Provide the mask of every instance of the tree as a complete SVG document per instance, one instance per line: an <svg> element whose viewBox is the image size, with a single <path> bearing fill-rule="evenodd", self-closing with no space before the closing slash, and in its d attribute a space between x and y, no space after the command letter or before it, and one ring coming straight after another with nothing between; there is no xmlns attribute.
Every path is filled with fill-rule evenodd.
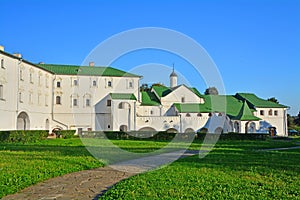
<svg viewBox="0 0 300 200"><path fill-rule="evenodd" d="M294 123L298 126L300 126L300 110L298 114L294 119Z"/></svg>
<svg viewBox="0 0 300 200"><path fill-rule="evenodd" d="M206 94L204 95L218 95L219 94L217 88L215 87L210 87L206 89L204 93Z"/></svg>
<svg viewBox="0 0 300 200"><path fill-rule="evenodd" d="M140 90L141 92L144 91L149 91L150 89L148 85L149 84L143 84L140 86Z"/></svg>
<svg viewBox="0 0 300 200"><path fill-rule="evenodd" d="M272 97L266 100L279 104L278 103L280 102L274 97Z"/></svg>

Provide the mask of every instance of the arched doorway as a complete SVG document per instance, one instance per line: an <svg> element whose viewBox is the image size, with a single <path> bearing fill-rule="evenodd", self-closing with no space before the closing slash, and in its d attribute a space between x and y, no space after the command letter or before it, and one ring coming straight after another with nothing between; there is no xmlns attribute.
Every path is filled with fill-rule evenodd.
<svg viewBox="0 0 300 200"><path fill-rule="evenodd" d="M195 132L192 128L188 128L183 132L186 133L195 133Z"/></svg>
<svg viewBox="0 0 300 200"><path fill-rule="evenodd" d="M118 108L119 118L118 120L120 125L120 131L130 131L132 129L131 124L131 106L129 102L121 102L118 104Z"/></svg>
<svg viewBox="0 0 300 200"><path fill-rule="evenodd" d="M214 133L220 134L223 133L223 128L219 127L215 129Z"/></svg>
<svg viewBox="0 0 300 200"><path fill-rule="evenodd" d="M29 130L30 128L30 122L28 114L25 112L21 112L17 117L17 130Z"/></svg>
<svg viewBox="0 0 300 200"><path fill-rule="evenodd" d="M165 131L168 133L178 133L178 130L174 128L170 128Z"/></svg>
<svg viewBox="0 0 300 200"><path fill-rule="evenodd" d="M156 132L156 130L154 128L150 127L144 127L138 130L139 131L143 131L152 132Z"/></svg>
<svg viewBox="0 0 300 200"><path fill-rule="evenodd" d="M121 125L120 127L120 131L125 132L126 132L128 128L127 125Z"/></svg>
<svg viewBox="0 0 300 200"><path fill-rule="evenodd" d="M208 133L208 129L206 128L202 128L197 132L205 134Z"/></svg>
<svg viewBox="0 0 300 200"><path fill-rule="evenodd" d="M240 131L240 123L236 121L235 123L234 121L234 132L239 133Z"/></svg>
<svg viewBox="0 0 300 200"><path fill-rule="evenodd" d="M251 122L248 129L248 133L255 133L256 131L256 126L254 122Z"/></svg>

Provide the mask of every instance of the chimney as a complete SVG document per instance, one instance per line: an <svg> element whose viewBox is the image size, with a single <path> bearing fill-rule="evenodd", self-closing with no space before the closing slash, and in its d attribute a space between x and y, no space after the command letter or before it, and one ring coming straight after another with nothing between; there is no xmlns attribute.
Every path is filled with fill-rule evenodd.
<svg viewBox="0 0 300 200"><path fill-rule="evenodd" d="M22 54L18 53L13 53L14 56L20 58L22 58Z"/></svg>
<svg viewBox="0 0 300 200"><path fill-rule="evenodd" d="M93 62L89 62L89 66L92 67L96 66L95 65L95 63Z"/></svg>
<svg viewBox="0 0 300 200"><path fill-rule="evenodd" d="M4 51L4 46L0 45L0 51Z"/></svg>

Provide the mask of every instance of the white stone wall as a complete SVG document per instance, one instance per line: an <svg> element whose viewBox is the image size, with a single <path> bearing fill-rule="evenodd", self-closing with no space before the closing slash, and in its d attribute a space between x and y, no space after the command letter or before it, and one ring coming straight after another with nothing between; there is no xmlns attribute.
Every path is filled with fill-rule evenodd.
<svg viewBox="0 0 300 200"><path fill-rule="evenodd" d="M257 110L258 111L254 112L254 115L262 119L261 122L261 124L269 124L269 126L271 126L276 127L277 135L280 136L286 136L288 135L287 130L287 117L286 108L257 108ZM267 123L262 123L262 122L266 122ZM277 116L276 114L277 111Z"/></svg>
<svg viewBox="0 0 300 200"><path fill-rule="evenodd" d="M23 112L27 114L29 119L28 129L46 129L46 120L51 124L51 106L50 102L51 94L51 86L48 84L46 88L46 81L50 81L51 74L44 70L38 68L18 58L14 58L0 53L0 60L3 59L4 67L0 67L0 85L3 85L3 97L0 101L1 116L3 116L0 125L2 130L13 130L18 129L17 124L17 118L19 114ZM46 105L46 97L48 101Z"/></svg>

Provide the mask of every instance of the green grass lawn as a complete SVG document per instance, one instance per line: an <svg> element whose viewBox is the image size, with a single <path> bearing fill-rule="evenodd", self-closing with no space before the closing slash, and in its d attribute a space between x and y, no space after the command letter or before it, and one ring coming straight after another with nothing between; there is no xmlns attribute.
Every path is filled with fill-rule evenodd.
<svg viewBox="0 0 300 200"><path fill-rule="evenodd" d="M55 140L45 140L38 143L20 144L6 144L0 143L0 198L5 195L14 193L24 188L50 178L77 171L104 166L99 161L92 157L82 144L80 139L69 139L65 140L61 139Z"/></svg>
<svg viewBox="0 0 300 200"><path fill-rule="evenodd" d="M229 196L240 198L246 198L253 194L257 196L260 191L266 191L261 194L271 198L275 195L279 197L284 197L299 195L299 167L300 151L296 150L277 152L257 152L252 149L258 149L291 146L294 146L296 140L300 142L299 137L291 141L219 141L213 152L203 159L198 159L197 156L180 160L167 167L151 172L133 177L118 184L103 197L106 199L124 198L130 199L134 198L138 199L167 198L185 198L189 197L194 198L202 195L203 198L217 197L219 193L225 198ZM14 144L0 143L0 198L8 194L14 193L24 188L50 178L77 171L99 167L103 166L103 163L94 158L86 149L79 138L74 139L67 139L45 140L36 143L20 144ZM151 152L166 146L169 143L165 141L144 141L122 140L113 140L112 142L116 145L127 151L142 153ZM202 143L196 140L189 149L199 149Z"/></svg>
<svg viewBox="0 0 300 200"><path fill-rule="evenodd" d="M295 145L295 141L280 141L269 140L265 141L219 141L215 149L204 158L200 159L196 156L185 158L177 161L166 167L143 174L132 177L119 183L108 191L101 199L300 199L300 149L289 150L285 151L257 151L254 149L259 149L279 147L286 147ZM192 148L197 148L197 143L193 143Z"/></svg>

